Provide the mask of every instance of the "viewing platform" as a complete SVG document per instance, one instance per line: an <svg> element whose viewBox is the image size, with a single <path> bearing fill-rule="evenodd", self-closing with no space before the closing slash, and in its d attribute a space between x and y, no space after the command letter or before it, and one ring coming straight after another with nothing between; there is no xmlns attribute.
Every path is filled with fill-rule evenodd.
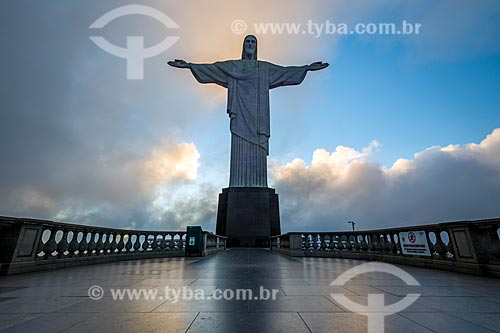
<svg viewBox="0 0 500 333"><path fill-rule="evenodd" d="M361 305L367 305L369 295L383 295L385 305L397 303L409 295L419 294L408 307L390 315L384 315L385 307L373 311L384 318L385 332L500 332L500 284L497 277L488 276L488 272L495 272L496 259L493 255L498 239L498 220L473 222L466 228L460 223L418 227L430 235L432 256L428 258L403 255L396 243L379 241L388 235L394 235L395 230L333 233L292 233L273 238L272 249L240 248L225 249L224 238L204 233L204 257L183 257L186 236L180 232L153 232L111 229L45 222L3 219L2 238L16 225L18 232L16 251L11 251L14 265L4 270L34 267L31 272L0 277L0 329L9 332L100 332L109 331L132 332L278 332L368 332L368 316L352 311L333 296L340 294ZM420 285L410 285L398 276L379 271L361 274L347 273L349 280L342 285L332 285L344 273L365 263L376 263L391 262L414 278ZM472 240L471 250L481 271L465 273L450 270L455 266L460 271L469 265L459 265L465 253L459 239ZM488 259L478 257L479 241L487 234L490 242L483 241ZM444 247L436 240L432 241L432 232L439 234ZM88 242L86 236L78 240L79 232L92 234ZM25 231L34 225L40 228L38 232ZM34 256L27 255L28 243L33 250ZM435 269L440 262L445 270ZM428 268L418 263L428 261ZM24 257L17 258L22 248ZM243 294L251 297L237 299ZM77 235L73 243L71 233ZM466 234L455 234L460 230Z"/></svg>
<svg viewBox="0 0 500 333"><path fill-rule="evenodd" d="M159 258L116 262L22 274L0 278L0 328L10 332L90 332L118 331L123 332L273 332L367 332L367 317L347 311L331 297L331 293L343 293L359 303L365 302L369 293L383 294L387 303L393 303L410 293L422 293L421 297L411 306L399 313L385 317L386 332L500 332L500 284L498 279L414 267L400 266L420 282L421 287L410 287L396 277L381 273L373 273L353 278L344 286L330 286L331 282L346 270L363 262L358 260L324 258L288 257L263 249L231 249L205 258ZM160 296L166 285L181 290L183 286L192 290L203 289L209 296L217 289L223 290L252 289L256 294L261 287L279 290L275 300L181 300L113 300L109 288L133 288L157 290ZM104 289L104 298L92 301L88 295L89 287L98 285Z"/></svg>

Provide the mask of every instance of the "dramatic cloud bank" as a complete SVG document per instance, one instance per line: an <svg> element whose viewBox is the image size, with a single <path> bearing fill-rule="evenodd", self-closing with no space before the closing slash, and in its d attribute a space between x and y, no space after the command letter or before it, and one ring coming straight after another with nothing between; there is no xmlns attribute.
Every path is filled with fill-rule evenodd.
<svg viewBox="0 0 500 333"><path fill-rule="evenodd" d="M453 220L474 219L500 216L500 129L496 129L478 144L472 143L462 146L431 147L415 155L412 160L399 159L388 169L373 161L375 153L383 147L375 140L360 151L340 145L331 153L323 149L315 149L309 166L303 159L295 159L284 165L271 160L270 173L280 197L283 230L339 230L348 228L347 220L355 220L360 229L431 223ZM79 166L73 165L73 172L65 171L48 184L41 180L37 183L0 190L0 211L4 214L54 219L77 223L95 224L129 228L182 229L187 225L200 224L207 230L214 230L219 185L197 180L200 155L194 144L167 141L143 156L111 156Z"/></svg>
<svg viewBox="0 0 500 333"><path fill-rule="evenodd" d="M0 190L0 210L2 215L24 216L59 220L76 223L83 223L124 227L168 227L168 223L161 225L161 215L153 219L150 211L154 209L155 202L167 195L176 188L180 188L197 180L200 154L194 144L167 140L143 156L131 153L121 153L116 155L98 156L86 161L73 161L60 167L54 166L54 170L47 171L50 176L33 181L29 184L10 184ZM177 225L176 221L171 219L170 224Z"/></svg>
<svg viewBox="0 0 500 333"><path fill-rule="evenodd" d="M385 168L369 159L380 146L375 140L366 148L361 151L339 145L332 154L323 149L315 149L309 166L303 159L295 159L284 165L273 162L271 172L275 186L280 196L280 203L282 215L282 227L285 231L302 230L336 230L349 228L346 222L350 220L356 221L361 229L442 222L452 220L474 219L500 216L500 129L496 129L479 144L472 143L464 146L452 145L445 147L431 147L415 155L413 160L399 159L389 168Z"/></svg>

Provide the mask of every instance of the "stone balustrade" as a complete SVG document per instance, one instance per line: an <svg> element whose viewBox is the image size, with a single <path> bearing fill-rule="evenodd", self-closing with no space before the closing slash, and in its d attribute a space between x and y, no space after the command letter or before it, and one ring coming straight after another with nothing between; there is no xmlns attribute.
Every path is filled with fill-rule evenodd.
<svg viewBox="0 0 500 333"><path fill-rule="evenodd" d="M338 258L371 260L433 268L460 272L480 275L485 274L500 276L500 242L499 237L500 219L442 223L438 224L364 231L326 232L293 232L271 237L271 250L292 256L333 257ZM429 255L418 255L404 253L401 244L401 233L423 232L428 245Z"/></svg>
<svg viewBox="0 0 500 333"><path fill-rule="evenodd" d="M227 237L216 235L212 233L204 232L204 255L208 255L214 253L226 250L227 248Z"/></svg>
<svg viewBox="0 0 500 333"><path fill-rule="evenodd" d="M0 217L0 275L95 263L122 260L184 256L185 251L186 231L148 231L119 229L52 222L53 221L6 217ZM204 255L226 250L226 237L204 232Z"/></svg>

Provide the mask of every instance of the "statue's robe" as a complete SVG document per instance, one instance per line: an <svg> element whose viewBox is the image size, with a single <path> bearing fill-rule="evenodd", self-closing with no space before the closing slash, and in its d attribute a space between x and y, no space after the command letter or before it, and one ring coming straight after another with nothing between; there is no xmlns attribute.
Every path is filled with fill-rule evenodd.
<svg viewBox="0 0 500 333"><path fill-rule="evenodd" d="M232 135L231 144L230 187L267 187L267 157L269 150L270 124L269 90L281 86L301 84L306 75L308 66L291 66L285 67L262 61L242 59L217 62L210 64L191 64L191 71L199 83L215 83L228 89L227 112L230 118L230 128Z"/></svg>

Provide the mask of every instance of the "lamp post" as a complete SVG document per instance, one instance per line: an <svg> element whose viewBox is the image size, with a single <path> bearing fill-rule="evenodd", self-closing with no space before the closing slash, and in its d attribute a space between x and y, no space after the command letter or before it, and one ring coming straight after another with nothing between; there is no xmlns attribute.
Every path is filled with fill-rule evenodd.
<svg viewBox="0 0 500 333"><path fill-rule="evenodd" d="M353 221L349 221L346 223L352 224L352 229L354 233L355 230L355 224L357 224Z"/></svg>

